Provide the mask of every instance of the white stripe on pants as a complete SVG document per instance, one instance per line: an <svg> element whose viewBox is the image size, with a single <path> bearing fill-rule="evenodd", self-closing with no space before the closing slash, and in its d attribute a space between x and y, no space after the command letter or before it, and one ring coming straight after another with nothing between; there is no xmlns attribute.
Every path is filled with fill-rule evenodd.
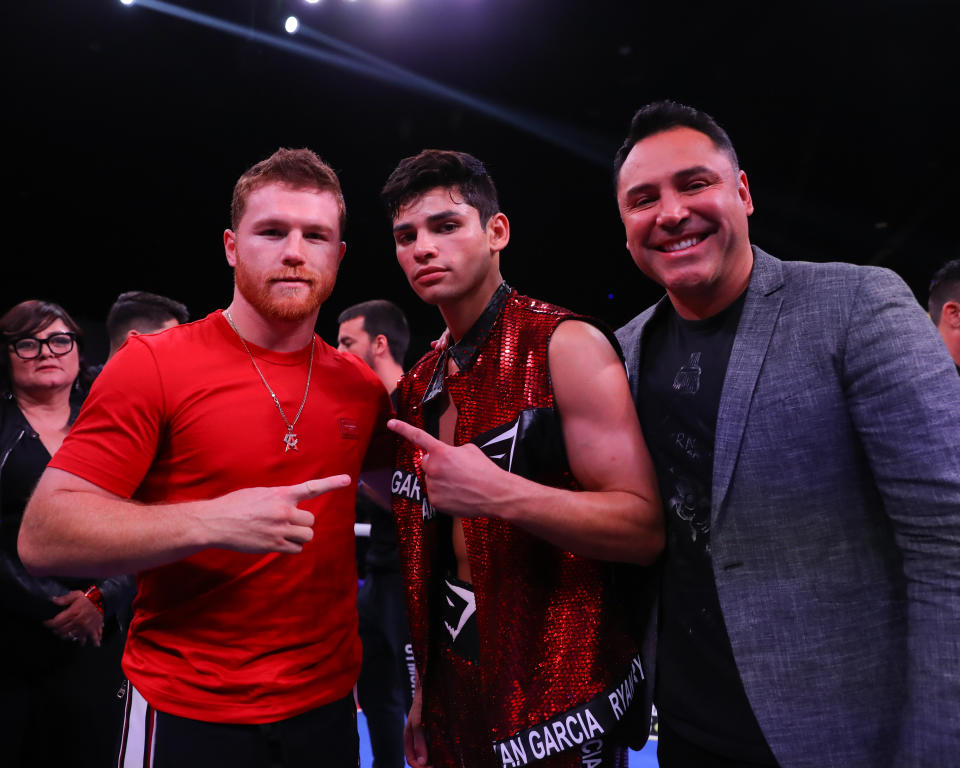
<svg viewBox="0 0 960 768"><path fill-rule="evenodd" d="M154 752L156 733L156 712L128 680L127 702L118 768L152 768L154 761Z"/></svg>

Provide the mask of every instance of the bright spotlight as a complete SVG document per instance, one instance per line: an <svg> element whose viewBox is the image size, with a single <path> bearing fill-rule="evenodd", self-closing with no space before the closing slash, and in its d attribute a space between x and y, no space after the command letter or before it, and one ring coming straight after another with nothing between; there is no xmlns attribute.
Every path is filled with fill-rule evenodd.
<svg viewBox="0 0 960 768"><path fill-rule="evenodd" d="M294 16L290 16L286 19L284 27L287 33L292 34L296 33L299 27L299 20Z"/></svg>
<svg viewBox="0 0 960 768"><path fill-rule="evenodd" d="M134 4L135 0L120 0L122 4L126 6L130 6Z"/></svg>
<svg viewBox="0 0 960 768"><path fill-rule="evenodd" d="M311 4L316 4L320 2L320 0L305 0L306 3Z"/></svg>

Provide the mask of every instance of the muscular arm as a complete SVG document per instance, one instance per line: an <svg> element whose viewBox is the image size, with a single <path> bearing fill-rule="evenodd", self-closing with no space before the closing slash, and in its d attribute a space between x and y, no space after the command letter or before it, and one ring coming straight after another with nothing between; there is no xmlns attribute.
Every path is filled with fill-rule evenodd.
<svg viewBox="0 0 960 768"><path fill-rule="evenodd" d="M247 552L300 552L303 543L312 539L314 515L295 506L299 502L350 483L349 475L341 475L284 487L242 489L214 499L163 505L146 505L125 499L70 473L50 467L43 474L25 511L17 545L22 562L35 575L107 576L130 573L174 562L204 549L218 547Z"/></svg>
<svg viewBox="0 0 960 768"><path fill-rule="evenodd" d="M433 505L454 515L501 517L564 549L586 557L647 564L653 561L664 547L662 511L653 468L643 440L621 362L607 339L594 327L578 321L566 321L554 332L549 349L549 366L571 469L583 490L573 491L541 485L499 468L473 444L451 447L408 425L391 421L392 428L424 449L429 454L424 464L428 497Z"/></svg>
<svg viewBox="0 0 960 768"><path fill-rule="evenodd" d="M602 559L644 563L652 562L664 547L662 509L654 469L641 432L622 363L604 335L596 327L576 320L562 323L553 334L549 348L549 366L571 471L583 489L579 492L535 486L536 492L519 496L516 503L503 505L514 523L571 552Z"/></svg>

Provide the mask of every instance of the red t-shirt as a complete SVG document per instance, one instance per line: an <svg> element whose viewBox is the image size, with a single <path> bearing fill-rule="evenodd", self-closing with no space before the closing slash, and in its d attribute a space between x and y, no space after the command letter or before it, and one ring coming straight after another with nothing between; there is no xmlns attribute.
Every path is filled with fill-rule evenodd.
<svg viewBox="0 0 960 768"><path fill-rule="evenodd" d="M77 475L112 493L150 504L214 498L241 488L287 485L341 473L357 477L373 432L382 432L392 406L380 380L355 356L342 355L317 338L309 395L296 428L300 450L285 452L283 420L238 338L219 311L204 319L154 335L132 337L101 372L70 434L49 465ZM353 485L300 504L315 515L314 538L297 554L249 554L214 548L138 574L138 593L123 662L124 671L147 701L161 711L202 721L261 724L287 718L347 695L358 677L362 651L357 632ZM249 345L289 419L293 419L303 397L310 347L287 355Z"/></svg>

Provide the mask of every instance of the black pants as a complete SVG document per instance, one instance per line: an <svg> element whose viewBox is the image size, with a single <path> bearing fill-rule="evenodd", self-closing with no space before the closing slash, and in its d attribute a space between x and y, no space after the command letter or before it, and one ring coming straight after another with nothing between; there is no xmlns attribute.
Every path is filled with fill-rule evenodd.
<svg viewBox="0 0 960 768"><path fill-rule="evenodd" d="M662 768L777 768L769 763L760 763L727 757L705 749L686 739L671 728L660 718L659 723L659 730L657 754L658 764Z"/></svg>
<svg viewBox="0 0 960 768"><path fill-rule="evenodd" d="M121 766L136 764L136 768L264 768L357 768L359 764L359 746L356 723L356 709L352 693L340 700L281 721L265 724L230 724L205 722L153 711L149 706L144 716L145 724L128 722ZM132 696L139 695L131 687Z"/></svg>
<svg viewBox="0 0 960 768"><path fill-rule="evenodd" d="M412 668L413 660L406 615L404 590L401 573L397 572L370 570L358 594L359 630L363 646L362 670L357 685L358 699L367 721L373 755L373 768L404 768L403 730L404 722L412 701Z"/></svg>

